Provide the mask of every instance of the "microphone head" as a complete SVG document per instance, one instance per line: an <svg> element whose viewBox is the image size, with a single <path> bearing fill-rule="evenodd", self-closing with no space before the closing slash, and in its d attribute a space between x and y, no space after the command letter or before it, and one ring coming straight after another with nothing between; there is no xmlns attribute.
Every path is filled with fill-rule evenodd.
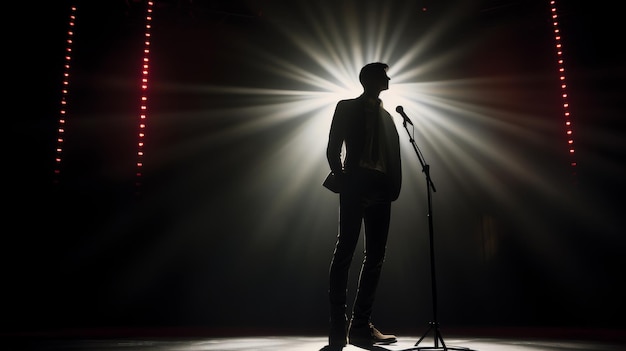
<svg viewBox="0 0 626 351"><path fill-rule="evenodd" d="M403 112L403 107L399 105L399 106L396 107L396 112L401 113Z"/></svg>

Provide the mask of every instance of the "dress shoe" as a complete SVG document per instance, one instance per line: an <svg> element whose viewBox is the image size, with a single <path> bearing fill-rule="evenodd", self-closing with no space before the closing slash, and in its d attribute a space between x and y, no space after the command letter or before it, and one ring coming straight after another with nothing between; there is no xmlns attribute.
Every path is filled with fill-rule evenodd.
<svg viewBox="0 0 626 351"><path fill-rule="evenodd" d="M356 346L361 347L366 347L371 346L375 344L389 344L394 343L398 340L395 335L390 335L381 333L378 329L375 328L373 324L369 323L361 326L351 325L349 329L349 343Z"/></svg>

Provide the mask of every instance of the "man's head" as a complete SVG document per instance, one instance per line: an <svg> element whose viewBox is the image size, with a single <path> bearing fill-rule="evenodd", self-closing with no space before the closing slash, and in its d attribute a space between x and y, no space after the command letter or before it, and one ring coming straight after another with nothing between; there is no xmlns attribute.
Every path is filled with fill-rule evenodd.
<svg viewBox="0 0 626 351"><path fill-rule="evenodd" d="M389 86L389 79L390 79L387 75L388 65L384 63L378 62L366 64L361 70L359 76L359 80L361 84L366 92L373 92L377 94L384 90L387 90Z"/></svg>

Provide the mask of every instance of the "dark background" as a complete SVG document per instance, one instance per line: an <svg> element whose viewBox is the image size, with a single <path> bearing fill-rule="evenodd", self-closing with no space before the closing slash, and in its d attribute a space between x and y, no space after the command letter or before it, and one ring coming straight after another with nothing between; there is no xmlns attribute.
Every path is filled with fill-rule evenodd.
<svg viewBox="0 0 626 351"><path fill-rule="evenodd" d="M299 1L157 1L153 19L148 139L142 187L135 186L135 150L145 3L141 1L82 1L76 30L65 154L59 185L54 183L54 154L69 3L62 1L14 6L19 20L6 31L10 82L4 115L10 126L4 154L5 194L2 277L2 320L5 331L87 327L205 327L211 330L247 333L267 330L324 333L326 325L326 274L334 244L337 198L319 185L328 169L323 157L324 139L298 162L276 163L282 156L280 142L299 144L285 137L302 126L303 119L293 118L252 133L237 135L269 99L251 95L244 97L196 89L200 84L294 90L302 87L264 69L245 48L259 47L306 69L307 58L275 28L277 23L307 31L309 14ZM489 137L488 150L501 149L524 171L515 177L493 158L475 156L488 172L476 177L438 159L439 154L427 147L425 153L436 166L435 222L439 319L444 326L543 326L624 328L624 229L623 225L624 165L623 53L617 12L595 4L566 1L559 4L578 163L573 176L564 141L548 1L487 0L477 2L447 1L405 1L408 9L429 8L423 13L416 11L414 34L421 39L440 24L455 20L431 47L433 58L473 40L480 42L442 72L432 72L432 80L494 79L482 95L458 93L459 100L497 109L495 120L538 131L529 139L516 139L487 122L463 127L477 139ZM425 191L411 151L406 147L403 196L394 204L394 219L375 317L389 329L418 333L432 317ZM342 14L344 1L327 1L311 7ZM526 173L544 180L545 188L526 180ZM447 14L458 7L467 9L453 20ZM299 168L308 169L307 177L295 182Z"/></svg>

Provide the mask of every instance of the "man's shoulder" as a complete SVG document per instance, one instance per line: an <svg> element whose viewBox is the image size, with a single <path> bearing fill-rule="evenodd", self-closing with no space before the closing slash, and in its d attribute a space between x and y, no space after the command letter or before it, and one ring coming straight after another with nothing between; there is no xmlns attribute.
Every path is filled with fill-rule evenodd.
<svg viewBox="0 0 626 351"><path fill-rule="evenodd" d="M339 107L347 108L360 106L362 103L362 99L359 97L355 98L347 99L340 100L337 104L338 108Z"/></svg>

